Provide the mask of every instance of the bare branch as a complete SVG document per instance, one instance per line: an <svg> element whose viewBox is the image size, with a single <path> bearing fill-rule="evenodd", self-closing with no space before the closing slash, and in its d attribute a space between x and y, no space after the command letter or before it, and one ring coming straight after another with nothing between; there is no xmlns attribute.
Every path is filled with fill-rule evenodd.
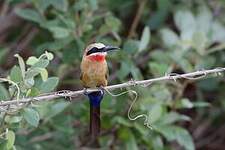
<svg viewBox="0 0 225 150"><path fill-rule="evenodd" d="M210 74L213 74L220 75L220 73L225 71L225 68L214 68L216 69L204 70L199 71L183 74L171 73L161 77L157 78L136 81L132 80L124 83L113 85L105 87L105 89L110 91L116 89L121 88L119 89L124 88L132 86L140 85L145 87L151 84L152 83L160 81L172 80L177 81L177 79L182 79L195 80L203 78ZM33 102L41 102L51 100L62 97L68 98L66 97L76 97L84 95L84 90L73 91L67 90L63 90L61 91L60 91L49 93L35 97L24 98L17 100L16 99L12 100L4 101L0 101L0 111L7 111L7 109L4 109L8 106L10 106L10 109L17 109L24 106L24 104L29 104ZM86 92L91 92L96 91L99 89L87 89Z"/></svg>

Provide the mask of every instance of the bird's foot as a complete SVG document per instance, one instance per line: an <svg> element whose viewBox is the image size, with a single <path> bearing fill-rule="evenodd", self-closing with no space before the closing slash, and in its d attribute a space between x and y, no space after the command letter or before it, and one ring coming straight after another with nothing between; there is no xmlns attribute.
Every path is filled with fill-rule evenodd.
<svg viewBox="0 0 225 150"><path fill-rule="evenodd" d="M83 92L85 96L86 94L86 97L89 93L87 90L87 88L82 89L85 91Z"/></svg>
<svg viewBox="0 0 225 150"><path fill-rule="evenodd" d="M63 90L59 91L55 94L62 97L64 97L64 99L71 102L72 100L71 96L68 96L71 91L67 90Z"/></svg>
<svg viewBox="0 0 225 150"><path fill-rule="evenodd" d="M105 92L105 87L104 86L100 86L99 85L98 90L102 92L103 96Z"/></svg>
<svg viewBox="0 0 225 150"><path fill-rule="evenodd" d="M100 86L96 88L98 89L99 92L100 90L103 95L105 93L105 89L104 86ZM84 90L83 94L84 92L84 95L88 96L87 95L91 93L92 92L88 92L87 88L82 89Z"/></svg>

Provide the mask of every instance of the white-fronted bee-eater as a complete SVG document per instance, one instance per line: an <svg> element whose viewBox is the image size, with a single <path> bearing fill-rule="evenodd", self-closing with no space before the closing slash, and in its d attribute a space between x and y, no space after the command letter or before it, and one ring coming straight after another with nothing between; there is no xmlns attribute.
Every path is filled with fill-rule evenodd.
<svg viewBox="0 0 225 150"><path fill-rule="evenodd" d="M104 90L101 88L107 86L108 82L107 83L108 72L108 68L106 60L107 52L117 50L118 48L119 47L107 46L103 45L105 44L99 43L94 43L89 45L88 45L84 51L84 52L81 64L81 80L84 87L85 88L99 88L100 90L95 92L87 93L88 99L89 97L90 107L90 129L91 139L97 141L98 141L98 137L100 133L100 107L101 99L102 101L104 94Z"/></svg>

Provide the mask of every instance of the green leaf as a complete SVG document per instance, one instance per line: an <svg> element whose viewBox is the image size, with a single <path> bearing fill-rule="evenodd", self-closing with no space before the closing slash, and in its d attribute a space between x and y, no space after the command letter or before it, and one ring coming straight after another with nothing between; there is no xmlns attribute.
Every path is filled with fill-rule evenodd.
<svg viewBox="0 0 225 150"><path fill-rule="evenodd" d="M13 149L13 147L15 140L15 133L13 131L9 130L6 136L7 140L7 146L6 144L7 150L10 150L12 147Z"/></svg>
<svg viewBox="0 0 225 150"><path fill-rule="evenodd" d="M76 11L80 11L86 8L87 8L87 2L85 1L77 1L75 5L74 4L73 9Z"/></svg>
<svg viewBox="0 0 225 150"><path fill-rule="evenodd" d="M134 40L130 40L130 39L126 41L123 46L123 50L128 53L132 54L136 53L137 49L138 51L139 42Z"/></svg>
<svg viewBox="0 0 225 150"><path fill-rule="evenodd" d="M169 9L171 4L170 1L166 0L158 0L157 3L157 5L158 9L163 10L167 9L166 10L166 13Z"/></svg>
<svg viewBox="0 0 225 150"><path fill-rule="evenodd" d="M49 78L44 82L41 84L40 89L41 92L49 92L53 90L54 90L54 89L57 85L59 81L60 80L56 77L53 77Z"/></svg>
<svg viewBox="0 0 225 150"><path fill-rule="evenodd" d="M113 122L115 122L125 126L130 127L132 126L131 122L125 119L124 117L116 116L117 117L113 118Z"/></svg>
<svg viewBox="0 0 225 150"><path fill-rule="evenodd" d="M133 79L138 80L143 78L142 74L141 73L139 68L134 65L136 64L132 64L130 67L130 69Z"/></svg>
<svg viewBox="0 0 225 150"><path fill-rule="evenodd" d="M206 33L200 32L196 32L193 34L192 43L193 47L195 48L200 55L204 55L205 53L205 48L208 46L206 45L208 41L207 42L207 38L205 34Z"/></svg>
<svg viewBox="0 0 225 150"><path fill-rule="evenodd" d="M162 84L163 85L158 85L152 86L152 87L149 92L151 92L155 99L159 99L157 100L160 101L164 103L165 103L171 100L172 98L172 94L167 87L166 87ZM147 106L146 110L150 109L148 107Z"/></svg>
<svg viewBox="0 0 225 150"><path fill-rule="evenodd" d="M9 94L6 88L1 84L0 85L0 100L5 100L9 98Z"/></svg>
<svg viewBox="0 0 225 150"><path fill-rule="evenodd" d="M33 77L30 78L26 79L25 79L24 83L27 87L25 88L31 88L33 86L35 82Z"/></svg>
<svg viewBox="0 0 225 150"><path fill-rule="evenodd" d="M194 143L191 136L187 130L183 128L179 127L177 127L176 130L176 134L177 138L176 138L178 142L182 147L183 145L185 149L190 150L194 150L195 148Z"/></svg>
<svg viewBox="0 0 225 150"><path fill-rule="evenodd" d="M12 124L13 123L17 123L21 121L22 119L22 117L20 116L8 116L8 114L5 118L5 122Z"/></svg>
<svg viewBox="0 0 225 150"><path fill-rule="evenodd" d="M170 126L159 126L157 127L159 132L169 141L171 141L176 140L176 136L175 132L176 128L175 130L173 126L172 127Z"/></svg>
<svg viewBox="0 0 225 150"><path fill-rule="evenodd" d="M37 23L41 23L43 20L42 16L35 10L30 8L25 8L21 9L16 9L16 14L21 17L27 20L29 20Z"/></svg>
<svg viewBox="0 0 225 150"><path fill-rule="evenodd" d="M62 11L65 12L68 10L68 5L69 5L67 0L51 0L51 3L53 6L54 7L57 9Z"/></svg>
<svg viewBox="0 0 225 150"><path fill-rule="evenodd" d="M148 23L150 27L154 30L160 28L166 20L168 17L170 10L172 1L166 0L158 0L156 1L157 5L157 10L153 12L155 13L153 14L149 17L149 21L148 22L150 23Z"/></svg>
<svg viewBox="0 0 225 150"><path fill-rule="evenodd" d="M40 92L37 88L33 87L32 87L30 92L26 94L28 95L26 96L36 96L40 94Z"/></svg>
<svg viewBox="0 0 225 150"><path fill-rule="evenodd" d="M21 70L22 77L25 78L25 70L26 70L24 61L22 57L21 57L17 54L13 55L16 57L17 57L18 61L19 61L19 65Z"/></svg>
<svg viewBox="0 0 225 150"><path fill-rule="evenodd" d="M7 140L2 138L0 140L0 149L3 150L7 150Z"/></svg>
<svg viewBox="0 0 225 150"><path fill-rule="evenodd" d="M139 49L137 50L141 51L146 49L150 41L150 30L148 26L146 26L143 31L142 34L139 46Z"/></svg>
<svg viewBox="0 0 225 150"><path fill-rule="evenodd" d="M117 75L121 80L125 78L130 72L130 65L127 61L123 61L121 62L121 66L119 70L118 72L117 70Z"/></svg>
<svg viewBox="0 0 225 150"><path fill-rule="evenodd" d="M215 20L212 24L212 41L215 42L225 42L225 28L220 22L216 21Z"/></svg>
<svg viewBox="0 0 225 150"><path fill-rule="evenodd" d="M64 38L69 36L70 35L70 31L67 29L62 27L58 27L56 26L54 27L49 27L49 30L54 34L52 35L56 38Z"/></svg>
<svg viewBox="0 0 225 150"><path fill-rule="evenodd" d="M160 33L163 41L166 46L169 47L176 46L174 45L178 44L179 40L179 38L176 33L175 33L171 30L167 28L163 28L165 29L160 30Z"/></svg>
<svg viewBox="0 0 225 150"><path fill-rule="evenodd" d="M192 72L194 70L193 66L189 61L188 59L184 59L181 55L180 57L179 54L171 54L173 53L169 54L172 56L170 56L173 60L174 58L174 60L179 66L180 67L182 68L184 72ZM175 56L176 55L178 56Z"/></svg>
<svg viewBox="0 0 225 150"><path fill-rule="evenodd" d="M174 123L178 121L190 121L191 119L191 118L185 115L180 114L175 112L170 112L168 113L167 113L163 116L160 118L160 124L165 124L163 125L167 124L171 124Z"/></svg>
<svg viewBox="0 0 225 150"><path fill-rule="evenodd" d="M200 89L205 91L206 92L212 92L216 90L219 90L217 89L221 87L220 86L219 83L220 85L220 80L216 78L210 78L202 80L201 80L197 82L198 88L200 88Z"/></svg>
<svg viewBox="0 0 225 150"><path fill-rule="evenodd" d="M46 69L42 68L41 67L41 72L40 73L43 81L46 81L48 77L48 73Z"/></svg>
<svg viewBox="0 0 225 150"><path fill-rule="evenodd" d="M201 70L202 68L207 69L209 69L215 67L216 63L216 62L218 58L212 55L211 56L209 55L205 55L204 57L200 57L202 58L198 60L195 65L195 70Z"/></svg>
<svg viewBox="0 0 225 150"><path fill-rule="evenodd" d="M164 73L170 73L168 71L170 68L167 64L163 63L150 62L149 64L151 71L154 75L155 76L161 76L166 74Z"/></svg>
<svg viewBox="0 0 225 150"><path fill-rule="evenodd" d="M188 10L179 10L175 12L174 18L176 26L177 26L181 33L181 39L184 40L191 40L193 34L196 28L196 24L195 19L192 13Z"/></svg>
<svg viewBox="0 0 225 150"><path fill-rule="evenodd" d="M120 20L115 17L111 15L109 17L108 15L105 19L105 22L108 27L111 31L118 32L119 30L119 28L121 24Z"/></svg>
<svg viewBox="0 0 225 150"><path fill-rule="evenodd" d="M163 112L163 109L161 105L157 104L153 105L153 106L149 112L150 123L153 123L160 119L161 116Z"/></svg>
<svg viewBox="0 0 225 150"><path fill-rule="evenodd" d="M164 148L164 144L162 143L164 143L161 136L154 136L152 141L153 149L156 150L163 150ZM148 142L148 141L147 140L147 142Z"/></svg>
<svg viewBox="0 0 225 150"><path fill-rule="evenodd" d="M135 129L141 134L144 136L148 134L147 130L148 132L149 129L144 126L142 126L144 125L136 122L134 124Z"/></svg>
<svg viewBox="0 0 225 150"><path fill-rule="evenodd" d="M37 68L46 68L48 66L49 62L49 60L45 59L41 59L33 65L32 68L36 67Z"/></svg>
<svg viewBox="0 0 225 150"><path fill-rule="evenodd" d="M189 99L185 98L182 99L176 103L176 108L190 108L188 109L193 108L194 105L193 104Z"/></svg>
<svg viewBox="0 0 225 150"><path fill-rule="evenodd" d="M78 55L74 55L74 53L77 53L77 49L75 48L69 49L71 48L67 49L69 48L64 48L63 53L63 58L62 58L65 63L69 64L73 63L75 59L78 59Z"/></svg>
<svg viewBox="0 0 225 150"><path fill-rule="evenodd" d="M98 9L98 1L96 0L88 0L89 3L93 11Z"/></svg>
<svg viewBox="0 0 225 150"><path fill-rule="evenodd" d="M192 13L193 12L191 12L188 10L178 10L177 12L176 10L174 17L176 18L174 18L176 26L178 27L181 32L189 31L191 28L195 28L195 19Z"/></svg>
<svg viewBox="0 0 225 150"><path fill-rule="evenodd" d="M68 102L58 102L56 103L51 106L49 116L46 118L50 118L55 116L63 111L69 104Z"/></svg>
<svg viewBox="0 0 225 150"><path fill-rule="evenodd" d="M37 127L39 123L39 118L40 120L38 112L34 109L30 108L24 108L23 111L23 116L27 122L28 123L32 126Z"/></svg>
<svg viewBox="0 0 225 150"><path fill-rule="evenodd" d="M170 64L171 62L171 58L169 56L170 53L166 52L162 50L159 49L154 51L151 53L151 59L157 61L159 63Z"/></svg>
<svg viewBox="0 0 225 150"><path fill-rule="evenodd" d="M202 101L196 101L198 102L193 102L194 107L206 107L210 106L210 103Z"/></svg>
<svg viewBox="0 0 225 150"><path fill-rule="evenodd" d="M33 56L32 56L28 58L26 62L27 65L31 65L31 66L38 62L39 60L39 59Z"/></svg>
<svg viewBox="0 0 225 150"><path fill-rule="evenodd" d="M56 14L58 17L60 21L61 22L66 25L66 28L73 30L77 29L76 28L76 22L74 22L74 20L69 17L68 18L65 14L57 13ZM54 25L52 26L57 26L58 24ZM85 32L84 26L83 29ZM93 26L89 24L91 27Z"/></svg>
<svg viewBox="0 0 225 150"><path fill-rule="evenodd" d="M72 42L73 39L69 36L69 37L62 39L57 39L53 42L47 42L38 46L37 51L38 51L42 52L44 48L45 49L49 49L52 50L57 51L61 49L67 47L65 46Z"/></svg>
<svg viewBox="0 0 225 150"><path fill-rule="evenodd" d="M202 5L198 8L198 12L196 18L196 22L198 31L201 32L205 33L207 36L210 31L211 26L213 22L212 19L213 21L213 16L209 8L204 5Z"/></svg>
<svg viewBox="0 0 225 150"><path fill-rule="evenodd" d="M34 77L38 75L41 71L42 68L38 68L34 67L35 68L31 68L26 72L25 79L29 79Z"/></svg>
<svg viewBox="0 0 225 150"><path fill-rule="evenodd" d="M99 30L99 34L102 35L106 34L111 31L109 27L107 25L103 24L100 28Z"/></svg>
<svg viewBox="0 0 225 150"><path fill-rule="evenodd" d="M22 81L23 79L20 68L17 66L15 66L11 69L10 74L10 80L11 80L17 83L18 82Z"/></svg>
<svg viewBox="0 0 225 150"><path fill-rule="evenodd" d="M138 148L136 140L132 132L129 130L129 138L127 142L126 140L126 150L138 150Z"/></svg>
<svg viewBox="0 0 225 150"><path fill-rule="evenodd" d="M118 135L119 139L120 139L124 142L125 142L126 149L129 150L138 150L137 144L134 136L130 129L126 127L127 128L119 128Z"/></svg>
<svg viewBox="0 0 225 150"><path fill-rule="evenodd" d="M157 126L156 130L162 134L168 141L171 141L176 140L182 147L183 145L186 150L194 150L195 148L191 135L189 133L186 129L176 126L171 125L169 126Z"/></svg>
<svg viewBox="0 0 225 150"><path fill-rule="evenodd" d="M118 138L124 141L127 141L129 139L129 135L130 131L129 128L125 127L121 127L120 129L119 127L118 134Z"/></svg>
<svg viewBox="0 0 225 150"><path fill-rule="evenodd" d="M4 48L0 47L0 63L2 63L6 62L6 58L8 57L5 57L7 54L9 50L7 49L9 48L6 48L2 47Z"/></svg>
<svg viewBox="0 0 225 150"><path fill-rule="evenodd" d="M52 0L47 0L49 1L43 0L37 0L39 1L35 1L36 7L43 15L44 13L44 12L51 4Z"/></svg>
<svg viewBox="0 0 225 150"><path fill-rule="evenodd" d="M42 79L45 81L47 78L48 77L48 73L46 69L44 68L48 65L49 61L47 60L41 60L39 61L30 68L29 69L26 73L25 75L25 79L29 79L33 78L39 74L41 74Z"/></svg>
<svg viewBox="0 0 225 150"><path fill-rule="evenodd" d="M45 51L45 55L46 55L48 60L52 60L54 57L54 55L50 52Z"/></svg>

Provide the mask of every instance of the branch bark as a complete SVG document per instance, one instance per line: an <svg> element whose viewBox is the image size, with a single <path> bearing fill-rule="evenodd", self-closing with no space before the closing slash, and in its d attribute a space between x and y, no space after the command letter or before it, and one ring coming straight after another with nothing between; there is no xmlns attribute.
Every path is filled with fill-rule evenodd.
<svg viewBox="0 0 225 150"><path fill-rule="evenodd" d="M133 80L123 83L109 86L103 87L106 89L104 90L109 90L109 91L120 88L124 88L132 86L141 85L145 87L155 82L170 80L174 80L175 81L178 79L182 79L195 80L200 79L206 77L206 75L210 74L214 74L218 75L220 73L225 71L225 67L223 68L216 68L214 69L197 71L189 73L183 74L171 73L161 77L151 79L135 81ZM14 107L18 107L22 104L28 104L34 102L40 102L44 101L51 100L62 97L68 98L69 97L76 97L84 95L84 92L91 92L98 91L98 89L87 89L86 91L82 90L74 91L64 90L51 93L49 93L35 97L24 98L17 100L17 99L5 101L0 101L0 111L4 110L4 106L5 107L9 105L14 105Z"/></svg>

